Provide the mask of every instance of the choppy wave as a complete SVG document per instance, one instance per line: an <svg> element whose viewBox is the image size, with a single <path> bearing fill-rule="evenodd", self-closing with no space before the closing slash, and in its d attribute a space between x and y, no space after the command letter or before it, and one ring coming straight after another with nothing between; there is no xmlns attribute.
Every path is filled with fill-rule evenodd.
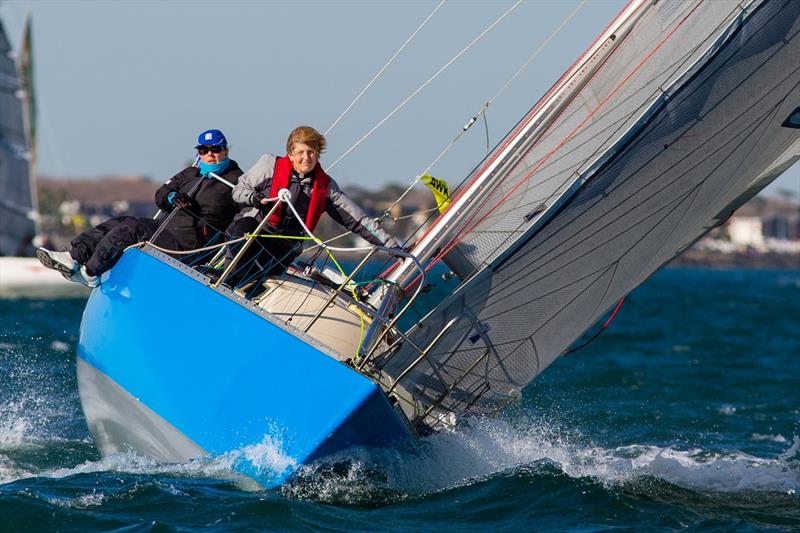
<svg viewBox="0 0 800 533"><path fill-rule="evenodd" d="M523 394L523 402L497 420L480 420L391 449L350 449L300 470L290 483L266 492L236 472L244 463L262 474L296 468L293 459L283 452L280 438L273 438L215 457L200 458L184 464L164 464L128 453L101 458L90 439L80 408L73 364L79 306L63 302L52 308L14 303L9 314L29 315L0 331L0 523L10 529L55 530L72 520L80 530L102 530L156 523L186 530L214 528L220 519L232 529L309 527L323 530L331 523L352 525L354 529L433 529L446 517L462 529L600 529L618 526L634 530L715 527L720 530L766 527L793 529L800 519L800 439L797 435L797 298L792 297L799 279L797 273L731 275L684 272L663 274L633 298L608 335L587 348L581 357L563 359ZM753 296L745 307L735 307L732 294Z"/></svg>
<svg viewBox="0 0 800 533"><path fill-rule="evenodd" d="M280 489L286 496L323 501L355 503L383 499L400 499L420 496L474 483L501 474L521 469L534 475L547 475L553 468L571 478L588 478L607 487L621 486L643 478L655 478L682 488L704 492L770 492L794 495L800 488L800 439L796 435L785 452L775 458L763 458L736 451L725 452L637 444L608 448L591 445L580 435L541 423L529 426L498 420L479 420L457 430L438 433L400 448L346 450L310 466L302 467L292 481ZM183 464L165 464L133 454L117 454L97 460L89 460L72 467L35 470L16 462L2 451L48 445L59 446L58 442L43 443L24 438L28 428L25 418L0 419L0 484L30 477L59 478L102 472L229 480L244 489L257 490L258 484L234 472L237 461L247 461L261 472L270 471L278 473L295 466L294 461L282 452L280 444L267 436L263 442L215 457L202 457Z"/></svg>
<svg viewBox="0 0 800 533"><path fill-rule="evenodd" d="M521 428L499 420L474 422L470 427L431 436L404 450L352 450L303 469L296 480L283 489L287 495L325 501L359 502L373 498L377 492L388 491L403 497L423 495L481 481L486 478L520 469L536 474L549 472L553 466L571 478L588 478L608 487L620 486L644 478L655 478L682 488L702 492L765 492L795 495L800 487L800 439L796 436L787 451L776 458L762 458L735 451L727 453L639 444L610 448L586 445L580 436L547 426Z"/></svg>

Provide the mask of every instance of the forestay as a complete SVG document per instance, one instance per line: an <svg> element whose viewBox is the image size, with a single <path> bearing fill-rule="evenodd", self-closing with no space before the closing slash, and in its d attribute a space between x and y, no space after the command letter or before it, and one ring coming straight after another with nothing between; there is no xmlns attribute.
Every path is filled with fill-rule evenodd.
<svg viewBox="0 0 800 533"><path fill-rule="evenodd" d="M800 130L781 125L798 105L800 77L800 2L789 0L754 1L749 3L667 1L644 5L635 25L577 96L525 152L504 157L520 156L497 186L483 193L480 206L452 234L473 271L468 281L409 332L411 342L405 342L398 353L377 359L386 374L398 380L434 418L448 412L490 411L504 405L624 295L733 211L798 158ZM506 145L513 143L540 109L551 104L552 94L539 104L475 173L480 174ZM430 349L422 358L418 349Z"/></svg>

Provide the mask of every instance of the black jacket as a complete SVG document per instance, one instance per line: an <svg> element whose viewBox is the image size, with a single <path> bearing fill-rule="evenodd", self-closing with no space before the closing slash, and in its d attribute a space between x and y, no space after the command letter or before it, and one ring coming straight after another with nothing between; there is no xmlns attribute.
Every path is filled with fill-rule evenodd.
<svg viewBox="0 0 800 533"><path fill-rule="evenodd" d="M201 246L218 231L226 230L239 208L233 200L230 187L216 179L210 177L202 178L197 167L188 167L174 176L156 191L155 203L161 210L168 212L175 207L167 201L171 192L190 194L193 200L192 205L176 214L169 224L167 229L177 240L183 249L193 249ZM220 177L235 185L243 172L235 161L231 160L231 164Z"/></svg>

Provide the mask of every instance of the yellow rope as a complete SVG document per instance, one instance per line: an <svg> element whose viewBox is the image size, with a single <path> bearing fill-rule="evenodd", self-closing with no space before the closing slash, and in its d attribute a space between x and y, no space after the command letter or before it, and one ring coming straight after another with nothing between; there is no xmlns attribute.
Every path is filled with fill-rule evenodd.
<svg viewBox="0 0 800 533"><path fill-rule="evenodd" d="M360 358L359 354L362 346L365 334L365 316L360 307L355 307L358 313L360 324L360 330L359 339L354 357L357 363ZM333 254L328 247L324 246L323 242L319 238L314 238L315 243L323 247L327 254L342 276L346 278L348 277L344 270L338 262ZM360 303L355 289L355 285L349 284L349 288L354 300Z"/></svg>
<svg viewBox="0 0 800 533"><path fill-rule="evenodd" d="M320 246L324 249L331 261L336 267L339 272L344 278L348 277L344 270L328 247L324 245L324 242L318 238L310 236L277 235L273 234L257 234L247 233L243 236L248 239L253 237L264 238L272 238L302 240L309 240L314 241L316 245ZM362 310L358 307L356 307L360 323L360 334L355 357L357 363L360 358L359 354L362 346L365 334L365 316ZM351 282L348 287L354 300L360 304L355 288L357 286Z"/></svg>

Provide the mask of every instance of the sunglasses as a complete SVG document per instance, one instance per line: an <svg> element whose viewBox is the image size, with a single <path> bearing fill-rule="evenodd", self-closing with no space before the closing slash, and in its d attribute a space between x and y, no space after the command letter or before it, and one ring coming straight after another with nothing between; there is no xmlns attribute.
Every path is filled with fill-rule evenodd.
<svg viewBox="0 0 800 533"><path fill-rule="evenodd" d="M205 155L210 152L217 154L225 150L225 148L221 146L202 146L197 147L198 155Z"/></svg>

